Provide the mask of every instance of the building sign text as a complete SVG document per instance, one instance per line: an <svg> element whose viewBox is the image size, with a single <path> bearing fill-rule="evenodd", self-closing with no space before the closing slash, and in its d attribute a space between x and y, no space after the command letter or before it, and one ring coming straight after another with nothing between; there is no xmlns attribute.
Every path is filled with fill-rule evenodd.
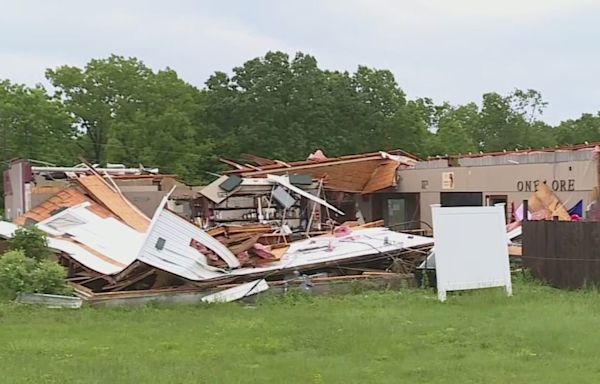
<svg viewBox="0 0 600 384"><path fill-rule="evenodd" d="M522 192L533 192L537 191L537 188L540 183L543 183L547 185L555 192L568 192L575 191L575 179L563 179L561 180L544 181L538 180L523 180L517 181L517 191Z"/></svg>

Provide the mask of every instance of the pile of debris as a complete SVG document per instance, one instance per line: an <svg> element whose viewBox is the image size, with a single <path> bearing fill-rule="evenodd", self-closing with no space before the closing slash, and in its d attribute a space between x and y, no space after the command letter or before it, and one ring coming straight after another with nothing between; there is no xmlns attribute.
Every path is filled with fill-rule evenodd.
<svg viewBox="0 0 600 384"><path fill-rule="evenodd" d="M521 237L522 233L522 222L525 220L534 220L532 221L542 220L578 221L582 220L583 214L583 201L577 202L571 209L567 209L565 205L551 189L544 183L540 183L537 187L536 191L521 205L514 211L514 221L507 225L507 231L509 238L509 255L513 257L522 257L522 251Z"/></svg>
<svg viewBox="0 0 600 384"><path fill-rule="evenodd" d="M204 230L167 208L167 194L152 217L148 217L127 199L109 176L93 172L76 178L76 186L61 191L11 223L0 222L0 236L10 238L19 226L35 226L48 234L49 247L57 253L59 262L68 269L68 279L80 297L90 302L102 303L129 298L148 299L161 295L179 294L205 297L222 288L244 291L244 287L249 287L245 296L268 284L281 287L291 282L300 283L311 277L315 279L369 279L379 276L404 276L411 273L424 259L433 243L431 238L396 232L382 226L381 222L366 224L348 223L324 233L293 232L286 228L285 220L279 225L268 224L226 225ZM286 177L269 174L268 178L296 201L304 198L304 204L336 209L324 200L293 185Z"/></svg>
<svg viewBox="0 0 600 384"><path fill-rule="evenodd" d="M265 221L285 221L290 230L310 232L333 229L333 221L342 222L359 218L362 214L357 206L360 197L395 187L398 181L397 170L414 167L416 160L401 151L379 152L333 158L328 158L319 150L304 161L290 162L267 159L253 155L244 155L244 160L249 162L241 164L227 159L220 159L233 168L205 187L198 190L204 201L203 221L206 227L225 224L261 223ZM294 199L288 192L291 188L296 195L301 195L304 199ZM315 209L315 203L328 210ZM335 207L325 201L335 202ZM323 221L320 215L326 215Z"/></svg>

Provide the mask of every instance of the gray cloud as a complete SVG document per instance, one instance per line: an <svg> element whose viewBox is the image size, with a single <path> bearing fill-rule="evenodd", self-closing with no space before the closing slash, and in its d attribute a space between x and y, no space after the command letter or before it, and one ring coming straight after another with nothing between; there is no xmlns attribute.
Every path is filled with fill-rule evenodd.
<svg viewBox="0 0 600 384"><path fill-rule="evenodd" d="M544 118L551 123L600 110L600 81L595 73L600 63L600 53L593 48L600 35L596 22L600 7L594 0L530 0L526 1L424 0L416 2L385 0L340 0L291 2L271 1L172 1L63 1L21 0L2 5L0 9L0 77L30 84L42 82L45 68L66 64L83 66L90 58L105 57L112 53L138 57L156 69L168 66L175 69L186 80L200 87L214 70L228 70L246 60L263 54L268 50L301 51L315 55L325 68L353 71L359 64L392 70L401 86L410 97L429 96L438 102L447 101L455 104L480 100L482 94L489 91L508 92L514 88L536 88L551 103Z"/></svg>

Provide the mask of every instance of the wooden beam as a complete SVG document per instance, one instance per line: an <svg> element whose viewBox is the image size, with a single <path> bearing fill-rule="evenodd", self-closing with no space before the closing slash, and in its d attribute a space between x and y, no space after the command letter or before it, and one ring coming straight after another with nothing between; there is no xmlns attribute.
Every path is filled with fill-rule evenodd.
<svg viewBox="0 0 600 384"><path fill-rule="evenodd" d="M121 281L120 283L110 286L107 286L103 287L103 290L119 291L136 283L155 273L156 269L153 268L139 275L125 281Z"/></svg>
<svg viewBox="0 0 600 384"><path fill-rule="evenodd" d="M229 165L239 170L247 170L247 168L242 165L230 160L223 158L219 158L219 161Z"/></svg>

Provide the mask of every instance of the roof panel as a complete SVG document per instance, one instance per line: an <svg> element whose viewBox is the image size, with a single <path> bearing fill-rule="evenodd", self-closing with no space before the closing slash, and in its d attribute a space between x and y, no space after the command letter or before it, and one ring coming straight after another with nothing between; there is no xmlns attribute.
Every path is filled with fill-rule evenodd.
<svg viewBox="0 0 600 384"><path fill-rule="evenodd" d="M55 210L62 208L67 208L75 206L84 202L88 202L92 203L92 200L76 188L72 187L61 191L44 202L28 211L23 215L15 219L14 224L23 225L28 218L39 222L50 217Z"/></svg>
<svg viewBox="0 0 600 384"><path fill-rule="evenodd" d="M400 164L392 160L388 160L387 162L379 164L379 165L372 174L369 180L363 189L362 193L365 194L372 193L384 189L395 186L396 184L396 175L399 165Z"/></svg>
<svg viewBox="0 0 600 384"><path fill-rule="evenodd" d="M84 189L100 203L108 209L122 220L128 225L141 232L146 232L151 220L147 217L132 204L121 194L112 189L108 184L101 176L95 175L81 176L77 180Z"/></svg>

